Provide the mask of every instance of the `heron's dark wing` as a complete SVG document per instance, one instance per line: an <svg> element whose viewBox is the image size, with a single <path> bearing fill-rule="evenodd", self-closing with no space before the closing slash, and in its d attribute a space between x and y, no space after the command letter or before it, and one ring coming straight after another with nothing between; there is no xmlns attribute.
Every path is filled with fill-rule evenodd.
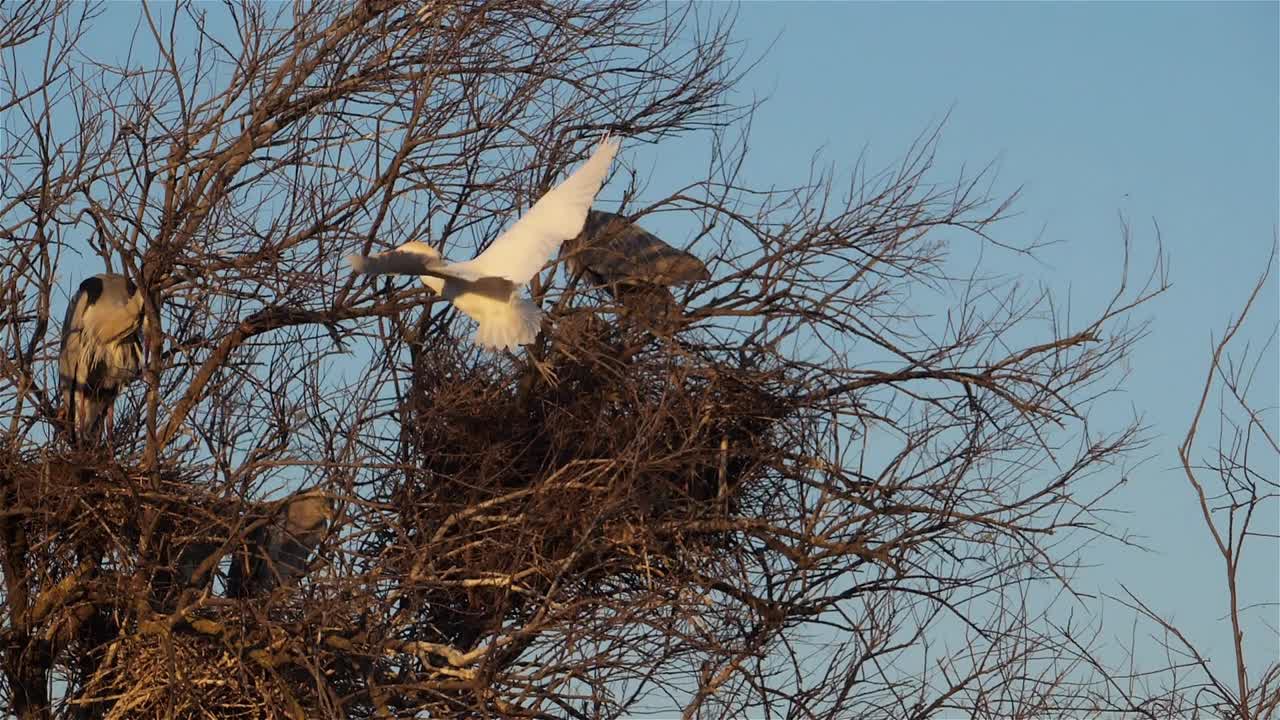
<svg viewBox="0 0 1280 720"><path fill-rule="evenodd" d="M703 262L688 252L674 248L651 233L615 214L593 210L589 214L583 231L567 249L571 268L589 271L600 281L606 283L645 283L667 286L680 285L707 279L709 275Z"/></svg>
<svg viewBox="0 0 1280 720"><path fill-rule="evenodd" d="M90 302L90 297L101 294L101 280L95 276L84 280L69 301L64 317L61 333L59 355L59 378L63 407L70 413L74 405L74 394L77 387L83 387L88 381L88 368L81 371L77 370L82 353L81 345L86 339L84 335L84 313Z"/></svg>
<svg viewBox="0 0 1280 720"><path fill-rule="evenodd" d="M94 277L84 282L70 299L64 317L64 321L61 329L60 368L60 373L69 375L69 341L78 341L78 332L83 329L83 316L88 297L86 287Z"/></svg>

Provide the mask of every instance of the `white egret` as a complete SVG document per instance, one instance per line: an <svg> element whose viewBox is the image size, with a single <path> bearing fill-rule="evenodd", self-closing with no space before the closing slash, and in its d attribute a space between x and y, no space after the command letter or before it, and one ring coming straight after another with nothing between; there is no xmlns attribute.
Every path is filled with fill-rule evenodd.
<svg viewBox="0 0 1280 720"><path fill-rule="evenodd" d="M539 331L542 313L538 306L521 295L520 291L557 251L563 242L575 236L582 230L588 211L608 172L620 142L606 137L583 165L543 196L513 225L500 235L487 249L471 260L457 263L445 262L434 248L420 241L406 242L394 250L370 256L350 256L349 261L356 272L371 274L401 274L420 275L424 284L453 303L455 307L479 324L474 341L480 346L493 349L510 348L533 342Z"/></svg>

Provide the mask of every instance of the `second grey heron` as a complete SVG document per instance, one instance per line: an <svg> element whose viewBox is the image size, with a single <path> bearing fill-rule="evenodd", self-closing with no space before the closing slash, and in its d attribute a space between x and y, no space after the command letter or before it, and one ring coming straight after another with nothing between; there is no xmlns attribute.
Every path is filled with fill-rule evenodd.
<svg viewBox="0 0 1280 720"><path fill-rule="evenodd" d="M247 552L234 553L228 581L228 597L250 597L267 593L276 587L289 584L303 577L308 572L310 557L323 540L336 513L331 498L319 489L296 493L279 503L263 522L249 533L245 542Z"/></svg>
<svg viewBox="0 0 1280 720"><path fill-rule="evenodd" d="M703 262L689 253L675 248L624 217L613 213L591 210L581 232L560 249L572 272L584 272L594 283L608 287L640 284L669 287L709 279L709 274Z"/></svg>

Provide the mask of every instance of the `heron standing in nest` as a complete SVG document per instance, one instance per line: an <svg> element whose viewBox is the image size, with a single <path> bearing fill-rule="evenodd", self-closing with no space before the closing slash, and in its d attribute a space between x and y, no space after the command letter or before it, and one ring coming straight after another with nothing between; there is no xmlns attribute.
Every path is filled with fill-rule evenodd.
<svg viewBox="0 0 1280 720"><path fill-rule="evenodd" d="M571 274L581 274L596 285L601 286L620 302L628 313L647 317L652 320L680 316L680 311L669 288L708 279L710 275L702 261L688 252L675 248L623 216L603 211L590 210L581 233L561 247Z"/></svg>
<svg viewBox="0 0 1280 720"><path fill-rule="evenodd" d="M277 587L298 581L309 572L311 556L325 537L335 516L333 499L322 491L313 489L293 494L281 502L268 504L266 517L254 527L245 540L245 549L234 555L227 587L228 597L249 597L265 594Z"/></svg>
<svg viewBox="0 0 1280 720"><path fill-rule="evenodd" d="M84 280L70 301L62 328L59 373L62 407L71 429L73 443L91 442L97 436L104 413L110 425L115 399L124 386L136 378L142 365L142 333L144 325L144 299L141 289L131 280L120 274L103 273Z"/></svg>

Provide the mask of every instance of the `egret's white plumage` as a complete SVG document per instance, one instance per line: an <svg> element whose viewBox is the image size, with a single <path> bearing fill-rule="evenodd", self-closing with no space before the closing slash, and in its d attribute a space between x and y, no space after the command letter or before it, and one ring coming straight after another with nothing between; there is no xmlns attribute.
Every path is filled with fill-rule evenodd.
<svg viewBox="0 0 1280 720"><path fill-rule="evenodd" d="M76 439L82 441L92 438L105 411L109 410L120 390L137 376L142 363L142 348L140 332L143 326L143 295L133 282L121 275L106 273L89 278L82 282L69 304L62 328L59 371L63 409L68 414Z"/></svg>
<svg viewBox="0 0 1280 720"><path fill-rule="evenodd" d="M483 347L515 349L519 345L534 342L540 326L541 311L535 304L520 295L520 291L557 251L563 242L577 235L583 228L588 211L606 176L619 146L618 141L605 138L583 165L537 201L532 208L473 260L455 263L445 262L436 250L423 242L409 241L394 250L370 256L350 256L349 261L356 272L371 274L420 274L423 283L452 302L457 309L479 323L474 342Z"/></svg>

